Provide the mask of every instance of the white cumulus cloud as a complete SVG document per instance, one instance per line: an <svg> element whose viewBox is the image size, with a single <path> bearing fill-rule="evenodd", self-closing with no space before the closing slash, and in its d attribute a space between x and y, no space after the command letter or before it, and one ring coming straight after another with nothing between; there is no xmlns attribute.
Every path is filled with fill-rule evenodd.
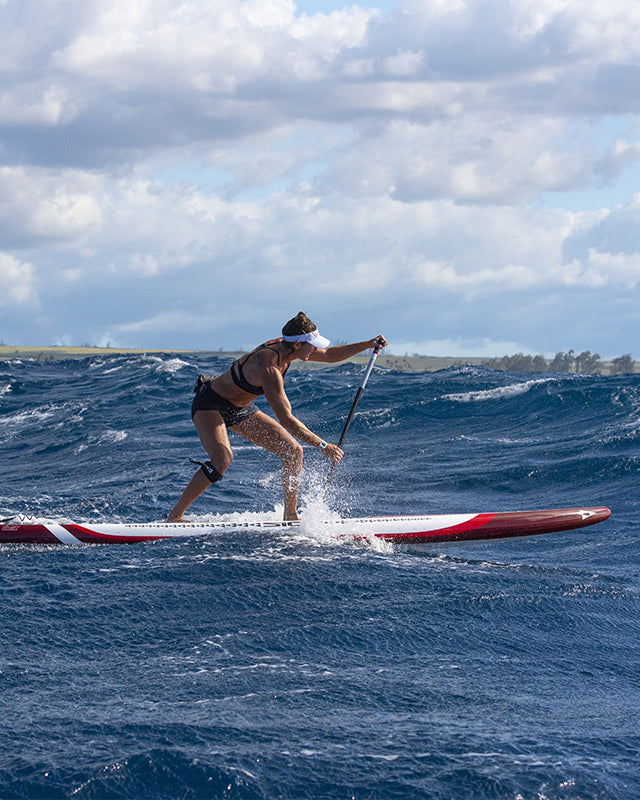
<svg viewBox="0 0 640 800"><path fill-rule="evenodd" d="M67 0L11 0L0 4L0 240L4 305L14 338L36 338L38 344L76 334L78 340L136 337L135 344L199 347L246 343L304 304L337 324L339 338L361 337L369 320L384 321L398 342L448 342L523 342L543 352L570 348L629 352L639 319L629 296L638 289L638 199L625 187L640 179L640 6L618 0L401 0L388 14L355 3L325 13L301 14L292 0ZM60 309L73 308L72 324L51 314L26 315L36 288Z"/></svg>
<svg viewBox="0 0 640 800"><path fill-rule="evenodd" d="M20 305L37 301L34 280L34 272L30 263L22 262L10 255L0 252L0 306Z"/></svg>

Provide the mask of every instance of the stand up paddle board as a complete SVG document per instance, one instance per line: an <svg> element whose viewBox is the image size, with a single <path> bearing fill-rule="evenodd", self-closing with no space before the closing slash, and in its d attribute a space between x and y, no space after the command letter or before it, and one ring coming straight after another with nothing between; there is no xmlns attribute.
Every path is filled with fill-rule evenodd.
<svg viewBox="0 0 640 800"><path fill-rule="evenodd" d="M397 545L439 545L456 543L479 542L531 536L586 527L606 520L612 512L605 507L549 510L419 516L372 517L315 521L306 528L305 521L285 522L272 521L167 523L163 522L139 523L78 523L67 521L56 521L19 516L3 520L0 524L0 543L29 544L64 544L133 543L156 540L244 531L286 533L295 531L320 533L323 537L350 540L378 539Z"/></svg>

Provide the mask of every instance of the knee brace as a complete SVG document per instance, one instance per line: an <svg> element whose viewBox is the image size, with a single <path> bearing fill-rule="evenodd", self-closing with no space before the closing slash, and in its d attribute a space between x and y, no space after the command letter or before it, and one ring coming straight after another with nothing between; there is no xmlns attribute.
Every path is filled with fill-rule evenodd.
<svg viewBox="0 0 640 800"><path fill-rule="evenodd" d="M191 463L200 465L201 470L208 479L212 484L222 479L223 475L218 472L212 464L210 460L203 463L192 459L190 459Z"/></svg>

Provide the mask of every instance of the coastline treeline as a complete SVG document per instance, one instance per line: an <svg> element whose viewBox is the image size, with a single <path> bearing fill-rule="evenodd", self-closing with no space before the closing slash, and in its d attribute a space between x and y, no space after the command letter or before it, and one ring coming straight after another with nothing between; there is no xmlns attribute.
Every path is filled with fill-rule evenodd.
<svg viewBox="0 0 640 800"><path fill-rule="evenodd" d="M599 353L592 354L589 350L576 354L572 348L566 353L559 351L551 361L540 355L530 355L519 353L498 358L487 359L483 364L492 369L509 371L563 373L598 374L605 372L609 374L619 374L634 373L635 365L632 355L628 354L615 358L605 366Z"/></svg>

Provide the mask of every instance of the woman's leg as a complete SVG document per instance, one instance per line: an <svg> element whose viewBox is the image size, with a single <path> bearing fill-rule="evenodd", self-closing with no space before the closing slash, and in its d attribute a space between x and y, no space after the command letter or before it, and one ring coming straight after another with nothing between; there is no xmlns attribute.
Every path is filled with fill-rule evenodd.
<svg viewBox="0 0 640 800"><path fill-rule="evenodd" d="M249 418L233 426L231 430L241 435L249 441L265 448L276 454L282 458L282 482L284 493L284 520L298 520L297 505L303 458L303 449L299 442L290 434L275 420L262 412L258 411Z"/></svg>
<svg viewBox="0 0 640 800"><path fill-rule="evenodd" d="M233 453L229 441L226 427L219 412L211 410L200 410L195 413L193 421L203 446L214 468L223 476L233 460ZM180 522L185 521L183 515L194 500L198 498L212 483L200 468L194 475L171 512L167 518L167 522Z"/></svg>

